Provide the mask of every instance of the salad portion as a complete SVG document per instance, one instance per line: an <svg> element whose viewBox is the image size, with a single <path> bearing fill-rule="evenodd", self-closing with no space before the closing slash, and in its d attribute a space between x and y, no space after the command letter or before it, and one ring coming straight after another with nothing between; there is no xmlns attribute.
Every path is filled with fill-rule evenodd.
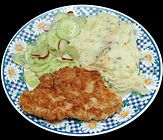
<svg viewBox="0 0 163 140"><path fill-rule="evenodd" d="M68 13L60 13L56 15L50 26L48 30L37 37L36 41L33 41L28 47L26 51L14 54L13 57L14 62L19 65L23 67L24 67L24 76L27 83L31 88L35 88L39 83L39 77L44 74L46 73L50 73L58 70L66 66L72 67L81 65L79 63L79 56L78 52L74 46L70 46L70 42L69 40L80 34L81 28L86 22L86 18L84 17L77 17L72 13L74 12L70 12Z"/></svg>

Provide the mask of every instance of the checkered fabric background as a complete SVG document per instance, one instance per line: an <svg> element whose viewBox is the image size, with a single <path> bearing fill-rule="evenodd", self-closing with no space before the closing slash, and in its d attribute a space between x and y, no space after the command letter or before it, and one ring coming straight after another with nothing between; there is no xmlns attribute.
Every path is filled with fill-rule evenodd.
<svg viewBox="0 0 163 140"><path fill-rule="evenodd" d="M109 9L104 8L100 7L84 6L66 6L68 7L63 7L52 10L41 15L32 20L23 27L16 35L11 41L11 42L15 40L16 38L20 38L28 42L30 40L35 40L37 36L34 33L31 29L33 25L33 23L37 20L46 18L47 20L51 21L55 15L59 12L65 12L72 11L78 16L83 16L96 15L102 12L109 13L109 14L118 16L121 20L129 21L135 23L127 17ZM4 84L8 95L11 101L15 106L17 110L23 114L34 123L54 132L58 132L70 134L81 134L79 135L85 134L89 134L89 132L86 133L82 131L80 127L80 123L74 122L76 121L72 119L66 121L66 125L70 125L70 131L66 132L64 128L55 128L51 126L54 124L51 124L43 120L29 115L21 110L21 109L18 104L18 99L21 93L25 90L27 90L27 86L23 80L18 80L18 82L16 83L11 83L4 78ZM155 93L151 93L145 96L148 96L147 100L143 101L140 100L140 96L138 95L131 95L126 99L126 103L131 106L136 110L134 115L132 117L136 117L150 101ZM119 123L118 123L112 117L103 122L104 126L102 132L108 132L112 130L112 129L125 123L127 122ZM160 80L160 64L156 65L158 66L148 68L140 64L140 71L144 73L146 73L144 72L150 73L155 71L155 73ZM150 38L148 36L143 29L141 29L144 33L142 37L141 38L137 40L138 47L141 51L142 50L144 49L144 45L148 42L152 43ZM5 56L3 61L4 63L2 71L4 77L4 69L8 63L13 63L11 55L9 51L8 52L9 46L10 45L8 45L6 53L4 54ZM156 48L157 47L153 44L151 49L155 52L157 52ZM23 69L21 68L20 67L21 75L23 75ZM19 94L16 94L13 98L13 92L17 92ZM159 55L158 58L159 60Z"/></svg>

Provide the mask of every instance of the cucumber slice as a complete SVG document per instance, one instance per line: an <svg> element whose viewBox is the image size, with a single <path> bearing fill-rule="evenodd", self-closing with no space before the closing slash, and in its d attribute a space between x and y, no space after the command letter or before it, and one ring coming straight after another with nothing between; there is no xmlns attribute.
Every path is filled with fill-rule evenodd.
<svg viewBox="0 0 163 140"><path fill-rule="evenodd" d="M67 66L72 68L76 66L79 66L80 65L78 61L74 60L75 61L59 61L55 59L53 59L50 63L50 67L52 71L50 72L58 71L58 70Z"/></svg>
<svg viewBox="0 0 163 140"><path fill-rule="evenodd" d="M80 67L80 62L77 60L75 60L73 61L75 66L78 67Z"/></svg>
<svg viewBox="0 0 163 140"><path fill-rule="evenodd" d="M38 47L33 47L31 51L31 56L37 56L42 57L48 54L48 50L47 46L42 47L42 46Z"/></svg>
<svg viewBox="0 0 163 140"><path fill-rule="evenodd" d="M72 56L72 58L77 59L79 58L79 54L75 47L73 46L69 46L65 47L62 51L62 54L65 54L66 53Z"/></svg>
<svg viewBox="0 0 163 140"><path fill-rule="evenodd" d="M34 64L34 60L31 54L32 52L32 48L31 50L27 50L25 53L25 62L28 64Z"/></svg>
<svg viewBox="0 0 163 140"><path fill-rule="evenodd" d="M47 33L45 32L40 35L38 37L36 41L36 45L38 48L42 48L47 47Z"/></svg>
<svg viewBox="0 0 163 140"><path fill-rule="evenodd" d="M67 66L68 66L69 68L70 64L69 62L61 62L61 67L59 68L63 68Z"/></svg>
<svg viewBox="0 0 163 140"><path fill-rule="evenodd" d="M69 15L66 13L61 13L63 12L59 13L54 17L54 18L53 22L60 21L58 20L63 20L69 18Z"/></svg>
<svg viewBox="0 0 163 140"><path fill-rule="evenodd" d="M48 63L52 60L53 56L54 55L50 54L49 55L47 58L43 59L35 58L34 60L36 64L38 64L42 65Z"/></svg>
<svg viewBox="0 0 163 140"><path fill-rule="evenodd" d="M37 52L39 51L38 46L37 48L36 46L32 48L31 51L31 56L32 54L41 55Z"/></svg>
<svg viewBox="0 0 163 140"><path fill-rule="evenodd" d="M86 17L78 17L72 14L72 15L69 16L69 18L76 21L78 25L79 23L80 27L83 27L86 23Z"/></svg>
<svg viewBox="0 0 163 140"><path fill-rule="evenodd" d="M50 67L47 68L43 71L37 73L38 77L39 77L46 73L51 73L51 71L52 71Z"/></svg>
<svg viewBox="0 0 163 140"><path fill-rule="evenodd" d="M62 39L64 39L68 40L76 36L80 33L80 27L78 23L77 25L77 22L75 20L71 19L64 19L66 20L61 20L57 25L57 35Z"/></svg>
<svg viewBox="0 0 163 140"><path fill-rule="evenodd" d="M39 35L36 41L36 48L35 46L32 50L32 54L34 54L35 56L35 54L41 57L45 56L48 52L48 49L47 45L48 47L47 40L47 33L41 33L43 34Z"/></svg>
<svg viewBox="0 0 163 140"><path fill-rule="evenodd" d="M52 71L52 72L57 71L62 68L70 65L69 64L68 62L59 61L55 59L53 59L50 63L50 67Z"/></svg>
<svg viewBox="0 0 163 140"><path fill-rule="evenodd" d="M21 66L24 66L25 62L25 57L24 59L25 55L24 57L25 53L26 52L22 52L14 54L13 55L13 59L14 63L15 63Z"/></svg>
<svg viewBox="0 0 163 140"><path fill-rule="evenodd" d="M58 53L58 51L57 50L49 49L50 54L54 56L55 57L57 57Z"/></svg>
<svg viewBox="0 0 163 140"><path fill-rule="evenodd" d="M60 39L58 37L55 30L50 30L47 34L47 42L49 49L53 50L57 50L58 48L58 43Z"/></svg>
<svg viewBox="0 0 163 140"><path fill-rule="evenodd" d="M39 57L43 57L47 55L48 55L49 52L47 48L43 50L42 50Z"/></svg>
<svg viewBox="0 0 163 140"><path fill-rule="evenodd" d="M69 41L62 39L58 42L58 50L62 50L61 51L66 47L68 46L69 42Z"/></svg>
<svg viewBox="0 0 163 140"><path fill-rule="evenodd" d="M49 50L49 51L52 56L56 58L62 56L62 54L63 56L62 51L53 50Z"/></svg>
<svg viewBox="0 0 163 140"><path fill-rule="evenodd" d="M58 60L54 59L50 62L50 67L52 71L52 72L57 71L61 68L61 64Z"/></svg>
<svg viewBox="0 0 163 140"><path fill-rule="evenodd" d="M57 25L60 20L63 20L69 18L69 16L65 13L58 13L54 18L51 24L51 27L50 27L53 31L53 29L56 30Z"/></svg>
<svg viewBox="0 0 163 140"><path fill-rule="evenodd" d="M35 65L30 65L30 69L35 72L40 72L46 69L49 65L49 63L42 65L37 65L39 64Z"/></svg>
<svg viewBox="0 0 163 140"><path fill-rule="evenodd" d="M36 75L35 73L30 70L25 70L24 73L25 80L28 85L32 88L34 88L40 83L39 79Z"/></svg>

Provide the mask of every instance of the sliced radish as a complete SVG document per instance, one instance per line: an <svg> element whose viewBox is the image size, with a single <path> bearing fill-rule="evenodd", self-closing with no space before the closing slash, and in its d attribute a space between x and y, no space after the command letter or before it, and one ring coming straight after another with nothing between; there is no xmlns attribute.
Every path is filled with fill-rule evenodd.
<svg viewBox="0 0 163 140"><path fill-rule="evenodd" d="M69 54L65 54L62 56L62 60L67 60L72 61L73 59Z"/></svg>
<svg viewBox="0 0 163 140"><path fill-rule="evenodd" d="M74 14L73 11L68 11L67 14L70 15Z"/></svg>
<svg viewBox="0 0 163 140"><path fill-rule="evenodd" d="M37 54L30 54L33 56L37 56L37 57L41 55Z"/></svg>
<svg viewBox="0 0 163 140"><path fill-rule="evenodd" d="M47 25L46 24L43 28L44 31L47 32L49 31L49 26Z"/></svg>
<svg viewBox="0 0 163 140"><path fill-rule="evenodd" d="M64 39L61 39L58 43L58 50L62 50L67 46L68 46L69 43L70 42Z"/></svg>
<svg viewBox="0 0 163 140"><path fill-rule="evenodd" d="M62 56L62 60L66 60L73 61L73 59L71 58L63 58Z"/></svg>
<svg viewBox="0 0 163 140"><path fill-rule="evenodd" d="M45 56L41 57L38 58L40 59L44 59L48 57L49 55L49 50L48 52Z"/></svg>

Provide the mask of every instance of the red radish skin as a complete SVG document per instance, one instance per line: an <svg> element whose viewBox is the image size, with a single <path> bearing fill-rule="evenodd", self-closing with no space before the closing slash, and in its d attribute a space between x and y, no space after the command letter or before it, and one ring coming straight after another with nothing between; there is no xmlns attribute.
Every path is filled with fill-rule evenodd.
<svg viewBox="0 0 163 140"><path fill-rule="evenodd" d="M67 14L70 15L74 14L73 11L68 11Z"/></svg>
<svg viewBox="0 0 163 140"><path fill-rule="evenodd" d="M44 57L39 57L39 59L46 59L49 55L49 50L47 54L48 55L42 56Z"/></svg>
<svg viewBox="0 0 163 140"><path fill-rule="evenodd" d="M46 32L50 31L48 29L44 29L45 33Z"/></svg>
<svg viewBox="0 0 163 140"><path fill-rule="evenodd" d="M62 38L58 43L58 50L60 50L60 44L62 40Z"/></svg>
<svg viewBox="0 0 163 140"><path fill-rule="evenodd" d="M49 30L47 26L44 26L43 29L45 32L48 32Z"/></svg>
<svg viewBox="0 0 163 140"><path fill-rule="evenodd" d="M58 43L58 50L61 50L61 43L62 41L66 41L68 45L68 41L64 39L61 39Z"/></svg>
<svg viewBox="0 0 163 140"><path fill-rule="evenodd" d="M37 56L37 57L41 55L37 54L30 54L33 56Z"/></svg>
<svg viewBox="0 0 163 140"><path fill-rule="evenodd" d="M62 60L74 61L73 60L72 58L63 58L62 56Z"/></svg>

